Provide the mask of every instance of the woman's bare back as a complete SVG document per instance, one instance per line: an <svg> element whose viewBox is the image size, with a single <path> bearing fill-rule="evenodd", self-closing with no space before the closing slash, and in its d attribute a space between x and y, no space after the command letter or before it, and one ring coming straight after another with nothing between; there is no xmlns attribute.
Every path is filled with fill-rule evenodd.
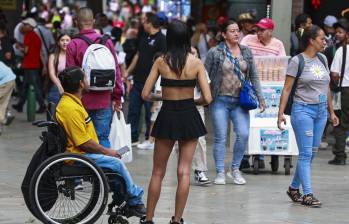
<svg viewBox="0 0 349 224"><path fill-rule="evenodd" d="M174 80L196 80L198 75L198 66L201 61L194 56L189 54L182 72L181 76L179 77L171 70L169 66L166 62L163 57L159 59L159 64L158 71L161 77L165 79ZM194 97L194 87L181 87L173 86L169 87L165 86L162 86L162 98L165 100L176 100L189 99Z"/></svg>

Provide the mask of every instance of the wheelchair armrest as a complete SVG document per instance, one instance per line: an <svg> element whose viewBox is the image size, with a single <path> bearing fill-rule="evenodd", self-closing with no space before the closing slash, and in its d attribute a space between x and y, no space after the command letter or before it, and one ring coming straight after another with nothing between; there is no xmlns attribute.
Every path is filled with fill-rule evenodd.
<svg viewBox="0 0 349 224"><path fill-rule="evenodd" d="M38 123L37 126L40 127L56 127L59 125L55 122L51 121L43 121L45 122Z"/></svg>
<svg viewBox="0 0 349 224"><path fill-rule="evenodd" d="M44 120L35 120L37 121L33 121L32 124L32 125L37 126L41 123L46 122L48 121Z"/></svg>

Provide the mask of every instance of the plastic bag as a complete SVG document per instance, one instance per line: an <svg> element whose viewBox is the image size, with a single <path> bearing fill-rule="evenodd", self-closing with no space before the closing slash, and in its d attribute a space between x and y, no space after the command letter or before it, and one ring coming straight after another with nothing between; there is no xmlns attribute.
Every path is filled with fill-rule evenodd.
<svg viewBox="0 0 349 224"><path fill-rule="evenodd" d="M130 124L126 124L123 112L119 112L115 112L113 116L109 138L111 144L111 148L116 150L122 148L120 147L128 146L131 150L123 155L122 156L122 161L126 163L132 162L133 158L132 154L131 135L131 128Z"/></svg>

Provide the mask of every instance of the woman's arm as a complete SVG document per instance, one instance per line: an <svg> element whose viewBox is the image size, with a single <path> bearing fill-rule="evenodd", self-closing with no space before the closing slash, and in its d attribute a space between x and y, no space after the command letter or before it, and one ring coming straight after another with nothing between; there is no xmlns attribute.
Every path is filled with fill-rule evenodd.
<svg viewBox="0 0 349 224"><path fill-rule="evenodd" d="M147 101L152 100L151 98L155 99L154 98L154 94L150 94L152 93L152 90L159 76L159 71L158 71L160 60L162 60L162 58L160 56L154 63L151 70L149 75L144 86L142 93L142 99ZM161 98L157 97L157 100L162 100Z"/></svg>
<svg viewBox="0 0 349 224"><path fill-rule="evenodd" d="M205 68L200 60L201 59L195 59L197 60L196 64L197 62L198 74L198 81L201 91L201 96L199 99L195 100L195 104L198 105L206 105L211 103L212 101L212 97L209 84L207 79L206 74Z"/></svg>
<svg viewBox="0 0 349 224"><path fill-rule="evenodd" d="M60 82L60 81L57 76L55 67L54 62L54 58L55 58L54 54L50 54L49 56L48 63L48 71L50 80L57 86L60 94L63 94L64 90Z"/></svg>
<svg viewBox="0 0 349 224"><path fill-rule="evenodd" d="M284 113L288 100L290 94L295 80L295 77L287 75L286 76L286 77L283 89L282 94L280 98L279 108L278 115L277 125L280 130L283 130L282 126L281 128L281 123L284 123L286 126L286 118L284 117Z"/></svg>
<svg viewBox="0 0 349 224"><path fill-rule="evenodd" d="M328 111L330 115L330 121L332 122L333 126L338 126L339 124L339 120L337 116L335 115L332 102L332 96L330 88L328 88L327 98L328 110Z"/></svg>

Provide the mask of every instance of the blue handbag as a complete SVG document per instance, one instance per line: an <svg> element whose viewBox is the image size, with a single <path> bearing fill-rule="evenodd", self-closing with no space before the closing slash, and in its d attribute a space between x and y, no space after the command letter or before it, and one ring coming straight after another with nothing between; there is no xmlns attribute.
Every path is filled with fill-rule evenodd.
<svg viewBox="0 0 349 224"><path fill-rule="evenodd" d="M243 109L248 110L252 110L257 108L258 106L258 98L254 89L251 83L252 82L246 81L246 80L241 73L239 63L237 59L233 57L228 47L225 44L225 48L226 54L228 58L234 66L234 70L235 74L239 77L242 87L240 93L240 105Z"/></svg>

